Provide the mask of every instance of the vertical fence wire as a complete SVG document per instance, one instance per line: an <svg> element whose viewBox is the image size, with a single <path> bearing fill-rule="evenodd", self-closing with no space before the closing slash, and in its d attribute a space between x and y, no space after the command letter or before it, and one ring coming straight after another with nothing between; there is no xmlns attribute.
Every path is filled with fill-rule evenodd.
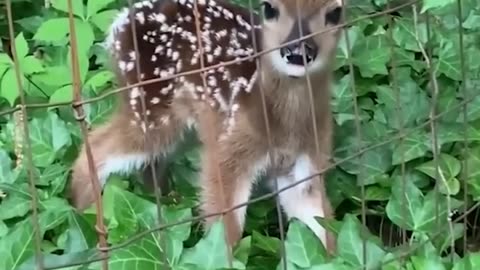
<svg viewBox="0 0 480 270"><path fill-rule="evenodd" d="M15 37L11 5L11 0L6 0L6 7L9 37L11 41L11 49L15 72L16 85L18 89L21 103L20 108L23 119L22 124L24 138L25 148L27 159L27 167L29 183L29 186L32 198L31 202L33 235L35 244L35 258L37 270L44 270L44 262L41 247L42 236L38 218L39 215L38 210L38 195L35 184L35 178L33 170L34 167L28 122L28 117L27 110L25 106L26 102L26 97L22 82L22 75L20 69L20 64L16 50Z"/></svg>
<svg viewBox="0 0 480 270"><path fill-rule="evenodd" d="M397 63L395 55L395 42L393 36L393 31L394 23L393 16L390 12L385 16L389 17L387 19L388 30L387 33L390 44L389 43L390 55L391 55L390 66L391 71L390 74L389 79L391 82L392 89L395 94L395 99L398 101L400 97L400 89L398 83L397 77L395 76L397 69ZM397 110L397 119L399 123L399 134L404 134L403 118L402 116L400 102L396 102L395 107L396 112ZM402 183L404 183L405 175L405 164L402 151L400 160L401 160L400 168L401 178ZM391 226L392 229L390 230L388 243L392 245L393 243L393 232L394 234L393 226ZM405 243L406 234L405 230L401 230L402 238L402 242ZM388 0L386 4L387 9L392 9L392 4L391 0ZM401 136L399 139L399 146L400 148L404 138ZM379 236L382 238L382 235Z"/></svg>
<svg viewBox="0 0 480 270"><path fill-rule="evenodd" d="M459 0L457 0L456 3L458 26L458 30L459 34L458 38L460 54L460 62L461 80L462 82L460 86L462 95L465 100L471 95L467 92L466 83L467 85L465 70L464 40L462 23L463 19L463 13L462 2ZM468 202L468 194L466 191L468 190L469 172L468 162L467 162L465 157L462 161L462 171L461 176L462 185L464 192L463 198L464 204L463 209L463 213L467 212L468 206L466 202ZM467 111L468 103L465 103L462 107L463 138L463 155L466 156L469 152L468 137L467 133L468 127L468 116ZM467 251L467 233L468 225L467 216L465 215L463 222L463 241L462 245L464 255ZM473 226L473 231L472 235L473 239L476 239L476 226L477 220L476 218L479 212L480 211L476 211L475 218ZM471 265L467 263L467 268L470 269Z"/></svg>
<svg viewBox="0 0 480 270"><path fill-rule="evenodd" d="M73 96L73 108L76 113L76 120L79 122L85 146L90 178L95 197L96 213L96 229L99 240L99 245L102 257L102 270L108 270L108 263L107 259L108 254L106 250L107 246L106 235L107 233L104 225L103 216L103 209L101 197L101 189L98 178L98 174L94 164L93 157L88 139L88 133L85 121L86 116L82 105L76 105L77 102L81 101L81 90L78 57L77 39L73 11L72 0L68 0L68 18L70 34L71 64L72 68Z"/></svg>
<svg viewBox="0 0 480 270"><path fill-rule="evenodd" d="M344 34L347 54L349 73L351 79L350 83L354 113L355 117L354 118L355 129L357 144L355 147L358 151L362 151L363 147L362 133L360 119L356 86L355 75L355 70L353 65L352 56L352 50L349 36L347 28ZM357 185L360 184L361 192L361 221L363 226L366 226L366 219L365 186L363 181L365 176L363 166L361 166L364 154L362 154L358 157L357 161L359 173L358 172L359 180L357 177ZM363 269L366 269L367 262L366 243L366 239L362 237L362 261ZM348 20L348 10L345 6L345 0L341 0L343 8L345 7L344 12L344 16L345 20Z"/></svg>
<svg viewBox="0 0 480 270"><path fill-rule="evenodd" d="M256 83L259 89L261 98L263 120L265 124L265 130L267 137L267 163L272 164L273 153L271 152L273 148L270 126L270 121L268 116L266 100L266 96L264 90L263 84L264 80L260 58L263 56L258 56L254 58L256 65L257 79ZM286 249L285 244L285 233L284 228L285 228L282 217L282 213L280 201L278 194L274 197L278 226L279 224L280 240L281 241L280 248L280 254L283 259L282 262L282 266L283 270L288 270ZM250 23L252 27L251 32L254 53L257 53L259 48L259 42L262 42L257 40L256 29L256 25L254 19L253 11L254 9L253 5L252 0L248 0ZM275 192L278 192L278 178L275 176L274 183Z"/></svg>
<svg viewBox="0 0 480 270"><path fill-rule="evenodd" d="M138 38L136 25L136 20L134 12L134 8L132 0L128 0L128 12L130 23L130 29L132 36L132 41L135 54L135 66L137 81L142 82L141 70L142 66L140 61L143 56L139 51L138 44ZM147 111L146 113L145 90L140 86L140 102L144 126L138 128L143 128L143 142L144 152L150 156L154 155L151 152L154 148L148 129L149 125ZM159 190L158 179L156 174L154 158L153 157L145 170L150 169L154 188L156 206L158 223L160 226L162 222L161 206ZM166 269L170 269L165 255L166 249L165 242L160 231L156 235L156 236L160 242L160 246L161 252L160 251L161 261L166 268Z"/></svg>
<svg viewBox="0 0 480 270"><path fill-rule="evenodd" d="M211 149L209 150L213 153L209 153L209 162L212 161L211 163L215 164L215 168L216 179L218 179L220 187L220 199L222 212L221 216L221 220L226 228L226 224L225 214L229 214L226 211L227 207L226 206L227 199L225 196L225 190L224 179L222 179L220 163L218 156L218 150ZM201 28L200 21L201 15L198 9L198 0L194 0L193 2L194 14L195 28L198 44L197 42L199 53L200 67L202 70L205 69L205 51L203 45L202 33ZM210 145L214 145L219 138L216 134L218 128L215 121L217 117L208 117L208 124L212 132L207 136L207 140ZM208 85L206 79L205 71L199 73L202 81L203 89L207 89ZM233 251L229 248L226 255L227 255L229 266L232 267L233 263ZM224 235L224 240L228 247L228 232L226 229ZM213 115L213 111L209 111L210 114ZM210 175L206 176L210 178Z"/></svg>

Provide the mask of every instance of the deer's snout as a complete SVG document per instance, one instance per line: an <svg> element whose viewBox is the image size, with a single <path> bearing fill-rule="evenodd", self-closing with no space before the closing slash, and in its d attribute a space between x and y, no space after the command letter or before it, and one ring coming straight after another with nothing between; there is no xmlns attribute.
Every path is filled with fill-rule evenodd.
<svg viewBox="0 0 480 270"><path fill-rule="evenodd" d="M307 65L315 60L317 56L318 52L318 46L311 41L307 40L306 41L292 44L281 48L280 51L281 56L288 64L299 65L304 66L304 55L305 57L305 65Z"/></svg>

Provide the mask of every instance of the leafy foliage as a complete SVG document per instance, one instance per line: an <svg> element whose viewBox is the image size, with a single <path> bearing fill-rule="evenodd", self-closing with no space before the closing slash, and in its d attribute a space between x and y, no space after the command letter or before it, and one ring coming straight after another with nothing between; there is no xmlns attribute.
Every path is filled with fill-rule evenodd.
<svg viewBox="0 0 480 270"><path fill-rule="evenodd" d="M271 200L249 206L245 235L233 251L233 264L229 265L222 223L217 223L207 232L198 231L198 222L189 222L149 234L110 252L110 269L190 269L284 269L318 270L323 269L477 269L480 265L478 245L468 250L458 249L453 243L464 241L479 242L471 225L454 221L455 215L480 202L480 97L477 92L480 85L480 7L477 0L460 0L463 13L459 17L456 0L422 0L416 15L410 7L382 16L359 20L345 31L336 52L335 79L331 102L336 127L335 161L343 161L327 176L327 188L337 215L337 220L318 219L320 223L337 236L337 253L330 257L306 225L295 219L287 224L284 245L280 242L275 205ZM81 266L85 260L97 260L95 222L96 214L93 208L79 215L64 198L70 168L82 140L72 110L61 105L71 103L73 94L67 0L51 0L48 8L42 1L14 0L12 4L16 32L14 40L9 40L5 16L0 13L0 35L4 41L0 47L0 111L6 111L19 104L19 87L24 88L27 103L52 104L50 108L29 109L27 122L38 202L38 221L40 244L46 266L72 265L69 269L101 269L101 262ZM137 176L126 177L112 176L106 186L103 201L109 245L121 245L139 233L156 228L159 220L165 223L179 222L190 218L196 213L197 199L196 173L199 165L196 145L189 145L187 150L177 154L169 165L170 180L175 184L175 192L162 199L162 206L158 209L152 193L143 189ZM14 115L1 114L0 122L0 269L34 269L36 240L32 218L32 197L28 182L29 174L26 157L26 145L21 133L21 123ZM107 53L101 45L113 19L128 0L73 0L83 98L96 97L116 87L116 80L108 65ZM115 105L115 98L109 97L85 106L88 125L95 126L107 120ZM389 1L383 0L349 0L348 17L352 19L386 9ZM367 219L390 224L400 232L394 241L377 227L360 223L362 206L368 210ZM17 77L8 44L16 45L21 85L17 85ZM235 4L258 7L258 1L234 0ZM432 113L438 114L433 125L426 122L434 117ZM424 59L426 53L431 58L430 67ZM355 112L354 97L358 105L358 116ZM463 34L460 42L460 27Z"/></svg>

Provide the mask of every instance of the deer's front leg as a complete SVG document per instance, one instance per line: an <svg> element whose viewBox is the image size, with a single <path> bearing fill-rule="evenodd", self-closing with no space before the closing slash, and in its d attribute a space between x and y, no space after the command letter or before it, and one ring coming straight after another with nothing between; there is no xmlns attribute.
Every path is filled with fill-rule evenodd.
<svg viewBox="0 0 480 270"><path fill-rule="evenodd" d="M245 202L249 200L252 185L258 172L266 166L266 158L262 158L261 154L252 142L245 138L235 140L221 141L217 147L205 145L202 156L203 162L201 179L202 193L202 208L203 214L210 214L220 212ZM241 237L243 229L246 211L246 205L233 211L226 213L223 218L229 246L232 247ZM210 217L206 219L205 229L208 229L213 222L222 216L218 216Z"/></svg>
<svg viewBox="0 0 480 270"><path fill-rule="evenodd" d="M326 193L323 174L312 178L307 181L303 182L280 193L279 198L282 206L288 218L297 218L308 226L322 242L330 253L333 253L335 249L335 238L323 228L315 219L315 217L332 217L333 214L329 200ZM320 161L307 154L303 154L298 156L290 173L277 178L278 188L281 189L316 174L323 168L316 164L326 164L326 162Z"/></svg>

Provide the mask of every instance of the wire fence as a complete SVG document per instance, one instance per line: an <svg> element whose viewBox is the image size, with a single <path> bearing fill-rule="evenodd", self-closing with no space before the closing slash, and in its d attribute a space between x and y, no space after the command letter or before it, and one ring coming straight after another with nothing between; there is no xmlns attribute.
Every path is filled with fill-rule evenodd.
<svg viewBox="0 0 480 270"><path fill-rule="evenodd" d="M63 1L68 14L70 54L73 95L71 100L45 103L28 103L25 91L25 81L15 41L18 30L14 29L12 0L5 0L11 53L20 103L0 112L0 117L17 116L18 128L22 138L21 149L15 153L27 168L31 200L35 265L37 269L58 269L101 262L100 269L109 269L108 260L114 252L133 245L151 234L159 240L159 250L165 251L171 248L160 232L188 223L199 222L211 217L224 215L246 206L275 198L278 221L281 258L287 258L285 228L278 195L292 188L339 167L351 174L355 170L356 178L357 213L362 224L368 227L370 213L374 212L370 202L395 200L402 208L397 218L389 209L373 222L380 238L404 248L382 262L382 266L398 261L404 264L408 258L442 235L448 234L444 244L454 254L460 238L464 256L470 248L468 240L477 241L478 211L479 202L475 200L475 178L471 172L476 163L466 158L450 162L452 156L475 155L472 149L480 136L475 134L475 122L469 119L475 112L479 96L473 83L475 62L468 59L476 49L466 46L464 20L466 13L460 0L456 1L455 11L441 15L450 16L449 35L456 35L453 49L437 41L443 37L432 29L439 15L433 15L422 9L429 1L385 1L384 9L380 12L362 8L363 2L348 1L345 5L357 6L365 14L349 13L351 9L345 8L345 23L309 34L267 50L256 50L251 55L214 65L204 64L204 57L200 57L200 69L143 81L139 57L135 57L138 83L120 87L87 99L83 98L81 73L77 47L78 41L75 19L76 0ZM240 64L253 59L260 71L260 57L279 48L326 33L335 29L343 29L340 46L345 54L340 68L348 79L344 81L343 90L351 92L342 97L339 92L332 94L337 105L333 109L338 130L353 134L352 140L335 148L335 153L343 153L333 158L330 165L317 173L240 204L206 215L200 215L170 223L162 221L161 196L154 165L149 167L153 176L158 219L158 224L117 244L109 246L102 202L102 192L91 146L88 139L89 127L84 106L131 89L194 74L205 74L210 70ZM45 261L39 213L41 205L37 188L39 179L36 175L28 122L31 110L71 106L79 126L88 161L91 184L94 188L98 245L96 251L87 253L88 259L68 258L62 261ZM384 56L372 53L369 59L356 59L352 48L359 37L354 28L368 21L381 22L384 28L367 30L385 36L385 40L370 40L362 49L386 54L387 61L378 63L372 58ZM427 202L426 194L413 199L422 203L412 206L412 197L421 190L408 184L415 180L410 171L412 167L424 164L426 159L430 162L419 169L436 182L431 190L435 200ZM368 185L378 185L375 190L383 190L381 177L391 174L400 179L399 190L392 190L389 199L367 200L373 189ZM418 92L418 86L405 90L405 65L413 72L419 71L425 90L421 89L418 95L409 97L408 91ZM383 156L372 156L374 152L393 145L398 150L395 165L390 164L383 169L371 168L384 163ZM394 128L371 139L371 134L379 132L374 125L364 128L366 114L388 126L392 120ZM435 211L435 221L418 221L423 224L407 224L416 211ZM361 240L361 269L377 269L367 267L371 245L366 238ZM422 97L427 100L428 110L426 119L415 119L416 106L425 106L418 101ZM136 56L141 54L136 37L135 14L129 13ZM384 223L393 222L400 239L393 241L392 230L388 236L383 235ZM199 50L203 52L199 15L194 17ZM369 108L365 96L389 110L383 113ZM427 239L415 239L428 226L435 224L435 230L429 233ZM252 26L255 11L254 1L248 0L243 3L250 11ZM272 150L268 115L264 109L264 119L267 129L267 142ZM393 44L402 44L412 49L411 55L405 55ZM445 129L444 120L456 111L457 115L452 124ZM199 14L198 5L204 5L206 1L187 1L193 5L194 14ZM161 253L162 269L169 269L169 263L165 252ZM149 132L145 132L145 152L152 148ZM462 236L454 238L456 224L463 224ZM280 269L293 269L286 259L282 259ZM456 79L452 86L445 86L451 72ZM315 87L306 75L310 95L315 92ZM141 94L143 116L146 123L146 102ZM321 136L313 119L315 142ZM383 91L374 84L386 84L391 91ZM411 25L397 20L403 15L407 16ZM364 72L358 70L362 60L367 62ZM235 259L232 251L228 251L229 264ZM375 98L369 98L372 94L368 87L376 88ZM389 203L379 208L395 208L395 203ZM207 140L213 145L216 139L213 133ZM340 105L349 107L347 111L337 111ZM45 6L51 7L52 3L62 1L45 1ZM374 172L378 173L373 180L366 176ZM265 95L262 92L262 105L266 108ZM202 75L204 88L208 88L206 78ZM454 91L456 95L446 96L446 91ZM384 76L389 82L382 82L378 75ZM351 124L348 129L342 125L349 120ZM315 112L315 104L311 103L310 111ZM420 131L428 135L419 139ZM449 66L450 61L455 61L456 67ZM129 0L127 4L133 8L134 2ZM332 182L342 178L337 175ZM403 218L403 226L397 226ZM444 152L455 153L447 156ZM458 201L464 202L460 208ZM448 219L443 221L446 212ZM317 144L317 152L321 152Z"/></svg>

